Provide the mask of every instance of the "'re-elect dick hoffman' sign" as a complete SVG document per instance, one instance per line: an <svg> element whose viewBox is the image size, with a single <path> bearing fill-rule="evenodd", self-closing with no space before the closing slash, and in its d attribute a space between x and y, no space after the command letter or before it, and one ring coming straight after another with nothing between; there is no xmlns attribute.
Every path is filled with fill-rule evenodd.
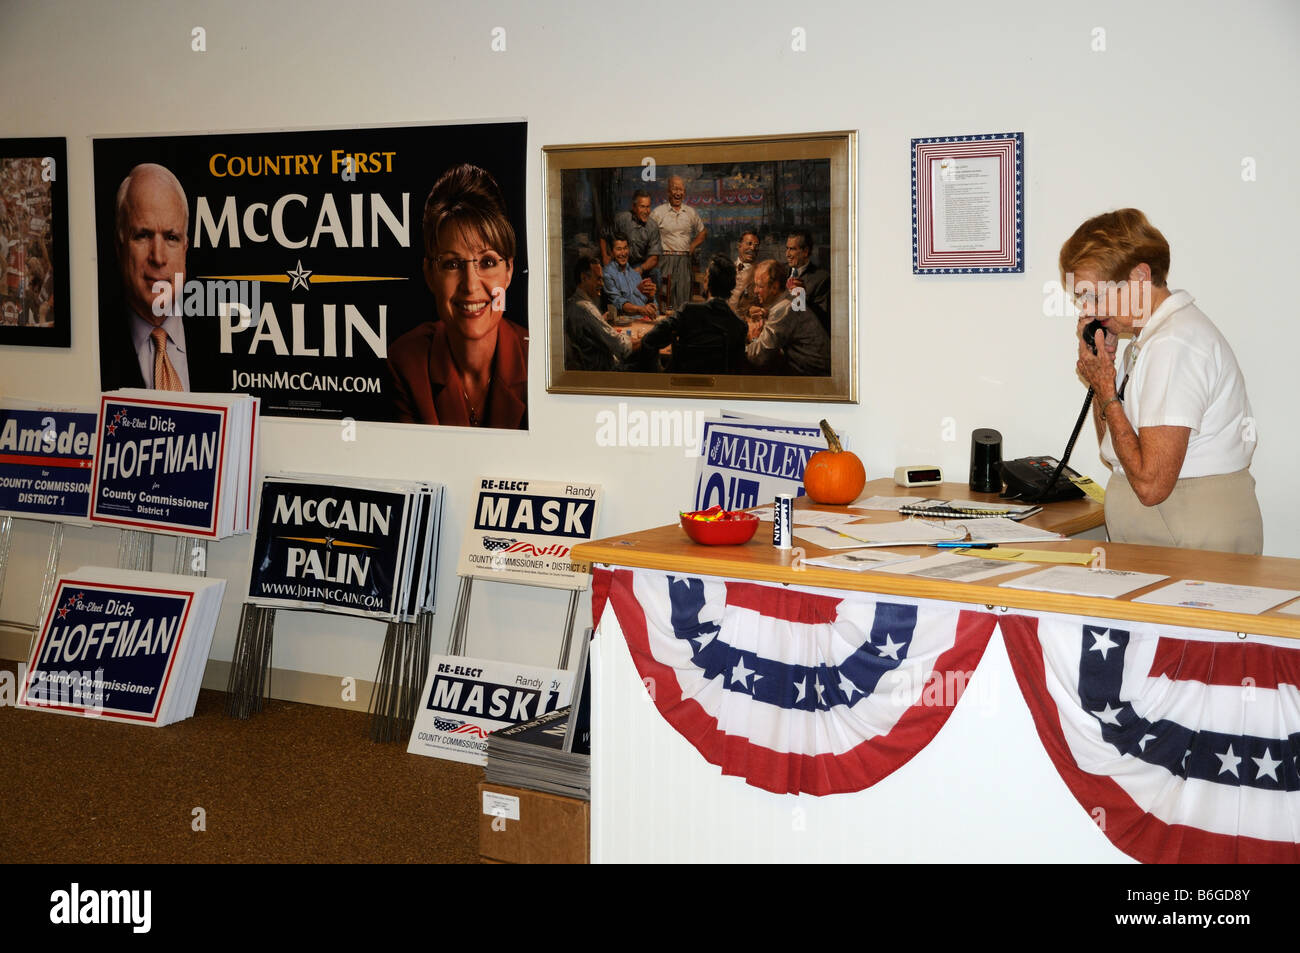
<svg viewBox="0 0 1300 953"><path fill-rule="evenodd" d="M104 395L101 399L100 427L95 462L90 520L140 530L214 538L220 536L218 524L226 465L228 408L164 400L153 401Z"/></svg>
<svg viewBox="0 0 1300 953"><path fill-rule="evenodd" d="M64 579L58 588L38 640L19 701L20 705L126 720L157 723L170 680L183 674L175 672L179 644L194 594L129 586L109 586Z"/></svg>

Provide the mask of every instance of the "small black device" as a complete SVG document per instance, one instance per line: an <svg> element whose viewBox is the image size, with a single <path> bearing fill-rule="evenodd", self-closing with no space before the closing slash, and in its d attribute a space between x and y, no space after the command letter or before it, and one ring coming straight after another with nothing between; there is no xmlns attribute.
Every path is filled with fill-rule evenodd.
<svg viewBox="0 0 1300 953"><path fill-rule="evenodd" d="M972 431L969 487L973 492L1000 493L1003 488L1003 481L1000 473L1002 436L996 429L981 428Z"/></svg>
<svg viewBox="0 0 1300 953"><path fill-rule="evenodd" d="M1082 330L1081 335L1082 339L1092 353L1096 356L1097 352L1095 342L1095 335L1098 330L1105 332L1105 328L1100 320L1094 319Z"/></svg>

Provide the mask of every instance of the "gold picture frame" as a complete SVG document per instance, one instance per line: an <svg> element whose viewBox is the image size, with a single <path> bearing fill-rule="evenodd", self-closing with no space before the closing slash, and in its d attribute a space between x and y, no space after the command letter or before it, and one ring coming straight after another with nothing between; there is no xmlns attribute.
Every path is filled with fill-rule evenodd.
<svg viewBox="0 0 1300 953"><path fill-rule="evenodd" d="M856 228L856 132L834 132L732 138L544 146L547 301L547 389L550 393L857 402ZM617 213L630 208L635 189L649 191L654 210L667 200L668 181L674 176L682 178L686 193L684 204L695 208L709 233L690 260L692 300L703 300L703 272L712 254L723 253L735 260L740 233L747 228L759 232L759 261L769 258L784 263L787 236L800 228L812 234L813 262L829 271L829 323L830 373L824 376L798 375L788 366L770 374L751 367L732 373L673 373L667 357L645 354L640 362L620 361L616 370L585 370L566 365L565 305L576 286L571 272L580 256L589 255L605 266Z"/></svg>

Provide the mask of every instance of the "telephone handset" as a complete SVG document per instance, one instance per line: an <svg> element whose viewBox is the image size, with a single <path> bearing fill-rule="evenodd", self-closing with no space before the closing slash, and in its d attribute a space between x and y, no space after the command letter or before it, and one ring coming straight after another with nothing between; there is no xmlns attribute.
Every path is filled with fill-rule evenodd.
<svg viewBox="0 0 1300 953"><path fill-rule="evenodd" d="M1094 392L1089 388L1079 416L1060 461L1044 456L1022 458L1001 463L1001 473L1005 488L1001 496L1010 499L1019 499L1024 502L1041 503L1055 502L1083 497L1084 493L1070 480L1061 481L1062 472L1076 478L1080 475L1066 465L1093 400ZM1098 330L1105 330L1101 322L1095 318L1081 331L1081 338L1092 353L1096 355L1095 335Z"/></svg>
<svg viewBox="0 0 1300 953"><path fill-rule="evenodd" d="M1081 331L1081 338L1095 356L1097 353L1095 342L1095 335L1097 331L1106 331L1100 320L1094 319Z"/></svg>

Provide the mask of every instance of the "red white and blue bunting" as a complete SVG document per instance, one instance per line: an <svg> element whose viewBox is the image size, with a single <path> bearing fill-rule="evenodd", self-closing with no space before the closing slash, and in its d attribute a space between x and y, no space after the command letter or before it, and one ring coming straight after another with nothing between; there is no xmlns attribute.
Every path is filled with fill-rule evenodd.
<svg viewBox="0 0 1300 953"><path fill-rule="evenodd" d="M938 733L959 700L962 688L982 656L996 622L995 616L940 602L665 574L646 570L598 570L593 589L597 622L607 599L623 631L635 663L663 717L710 762L756 786L773 792L824 795L862 790L904 765Z"/></svg>
<svg viewBox="0 0 1300 953"><path fill-rule="evenodd" d="M1047 752L1072 793L1117 848L1143 862L1300 862L1300 653L1292 640L1254 637L1244 642L1232 634L1121 622L1087 621L1071 617L1002 615L999 619L1012 666Z"/></svg>
<svg viewBox="0 0 1300 953"><path fill-rule="evenodd" d="M942 602L625 569L595 569L593 609L597 626L607 605L614 612L636 666L662 716L711 763L755 786L778 793L831 794L864 790L908 762L944 726L997 625L1001 627L1011 665L1047 754L1073 795L1117 848L1142 862L1300 862L1300 643L1284 639L1054 615L995 614Z"/></svg>

